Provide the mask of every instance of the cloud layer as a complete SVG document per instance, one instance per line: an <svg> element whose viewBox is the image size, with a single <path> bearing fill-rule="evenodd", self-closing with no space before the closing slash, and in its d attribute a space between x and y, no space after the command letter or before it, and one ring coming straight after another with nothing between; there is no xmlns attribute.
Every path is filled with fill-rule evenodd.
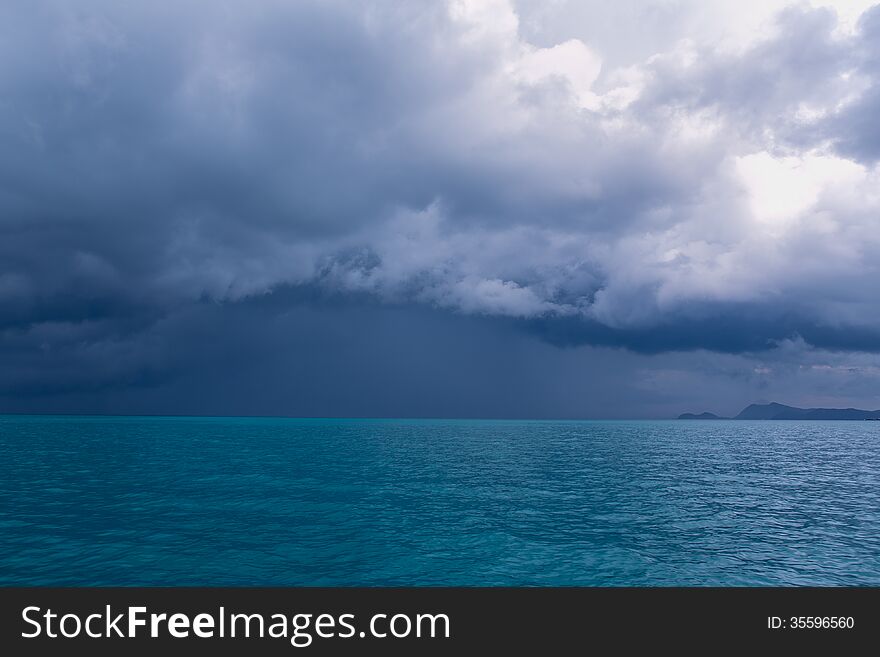
<svg viewBox="0 0 880 657"><path fill-rule="evenodd" d="M0 8L0 351L11 375L3 385L11 395L69 384L57 367L88 371L87 382L152 381L187 343L170 328L205 306L230 307L299 289L301 294L510 320L551 344L623 347L638 353L697 350L755 354L793 343L830 351L880 352L879 232L880 200L880 7L772 6L758 24L734 24L726 2L707 14L704 3L543 3L466 0L427 4L375 1L367 3L315 2L177 3L173 11L143 3L31 3Z"/></svg>

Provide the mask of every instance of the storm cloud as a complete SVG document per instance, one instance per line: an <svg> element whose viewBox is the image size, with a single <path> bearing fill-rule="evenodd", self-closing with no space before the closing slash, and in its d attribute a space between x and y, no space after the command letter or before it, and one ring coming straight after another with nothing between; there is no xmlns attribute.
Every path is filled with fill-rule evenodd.
<svg viewBox="0 0 880 657"><path fill-rule="evenodd" d="M584 359L579 372L620 368L618 393L645 397L643 409L664 413L677 402L643 386L676 363L692 374L721 359L753 382L734 395L738 403L796 362L816 373L850 372L864 392L880 347L879 233L880 201L880 6L775 3L753 23L728 22L731 3L590 3L510 3L500 0L405 3L376 0L367 3L315 2L120 3L36 2L0 7L0 398L8 409L77 408L313 414L491 414L577 415L585 396L602 397L593 378L550 396L531 384L499 392L500 380L577 381L571 363ZM783 377L800 398L828 398L823 385ZM683 395L699 384L691 375L678 377ZM433 381L415 385L415 369ZM609 398L587 410L600 415ZM208 381L226 381L226 395Z"/></svg>

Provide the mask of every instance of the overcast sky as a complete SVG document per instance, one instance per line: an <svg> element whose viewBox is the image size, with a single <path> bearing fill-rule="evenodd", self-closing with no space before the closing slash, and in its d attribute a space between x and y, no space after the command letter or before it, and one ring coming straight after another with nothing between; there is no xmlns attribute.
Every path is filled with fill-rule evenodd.
<svg viewBox="0 0 880 657"><path fill-rule="evenodd" d="M880 408L880 9L867 2L700 0L456 0L449 2L33 2L0 4L0 411L491 417L664 417L702 409L730 415L752 401Z"/></svg>

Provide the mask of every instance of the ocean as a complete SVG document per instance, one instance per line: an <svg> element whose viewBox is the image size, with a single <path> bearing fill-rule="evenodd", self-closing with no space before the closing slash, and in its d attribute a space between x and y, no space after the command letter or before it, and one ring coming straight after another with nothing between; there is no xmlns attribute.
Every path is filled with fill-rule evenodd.
<svg viewBox="0 0 880 657"><path fill-rule="evenodd" d="M350 420L257 418L0 416L0 585L321 585L325 586L508 585L562 586L779 585L880 585L880 422Z"/></svg>

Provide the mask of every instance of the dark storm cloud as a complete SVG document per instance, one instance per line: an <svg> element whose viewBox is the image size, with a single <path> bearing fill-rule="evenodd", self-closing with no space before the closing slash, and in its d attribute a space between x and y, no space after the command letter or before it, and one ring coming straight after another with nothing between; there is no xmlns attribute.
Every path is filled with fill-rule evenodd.
<svg viewBox="0 0 880 657"><path fill-rule="evenodd" d="M105 339L80 346L45 354L29 342L13 345L14 372L0 372L0 410L111 413L279 414L312 416L523 417L574 417L633 414L632 404L618 392L631 374L632 365L600 379L592 374L608 367L600 363L617 360L612 353L586 358L532 339L509 323L410 306L378 305L366 297L326 298L307 290L285 289L275 294L226 305L207 302L195 303L160 325L122 344Z"/></svg>
<svg viewBox="0 0 880 657"><path fill-rule="evenodd" d="M536 334L553 344L569 347L587 344L626 348L639 353L652 354L699 349L732 354L759 353L777 348L780 342L792 339L802 339L805 344L825 350L851 352L880 352L880 331L819 324L786 311L780 313L764 306L727 306L719 309L717 315L637 329L612 329L598 322L573 318L529 320L526 324Z"/></svg>
<svg viewBox="0 0 880 657"><path fill-rule="evenodd" d="M875 231L877 169L877 8L865 14L854 34L838 34L833 10L794 8L780 14L773 35L737 50L658 39L665 52L604 55L595 45L570 39L533 45L505 2L400 3L370 2L175 3L174 8L116 2L6 4L0 12L0 397L8 400L88 396L93 407L136 390L164 406L181 389L182 409L213 381L241 376L251 390L264 375L293 396L261 406L262 393L249 393L253 409L365 413L397 395L402 409L480 414L462 400L434 406L396 386L398 345L428 344L450 324L463 345L472 337L485 350L491 333L520 335L506 343L560 365L557 346L591 345L643 354L703 350L735 354L771 352L788 339L830 351L880 352L875 280L880 244ZM462 361L444 371L455 349L450 341L424 368L436 373L436 386L409 387L442 398L464 376L491 386ZM798 167L815 171L804 184L779 194L782 206L759 188L767 171L783 180ZM377 331L371 340L317 341L308 349L313 332L327 333L335 321ZM310 362L308 379L284 380L278 354L288 349ZM372 361L354 349L345 353L364 368L345 368L328 353L344 342L387 357ZM666 10L656 13L656 34L672 33L686 22ZM353 381L336 408L330 390L348 377ZM194 370L217 374L178 390ZM525 388L508 394L539 399L549 409L549 398ZM504 393L485 404L507 414ZM500 371L499 360L469 359ZM521 347L535 335L541 346Z"/></svg>

